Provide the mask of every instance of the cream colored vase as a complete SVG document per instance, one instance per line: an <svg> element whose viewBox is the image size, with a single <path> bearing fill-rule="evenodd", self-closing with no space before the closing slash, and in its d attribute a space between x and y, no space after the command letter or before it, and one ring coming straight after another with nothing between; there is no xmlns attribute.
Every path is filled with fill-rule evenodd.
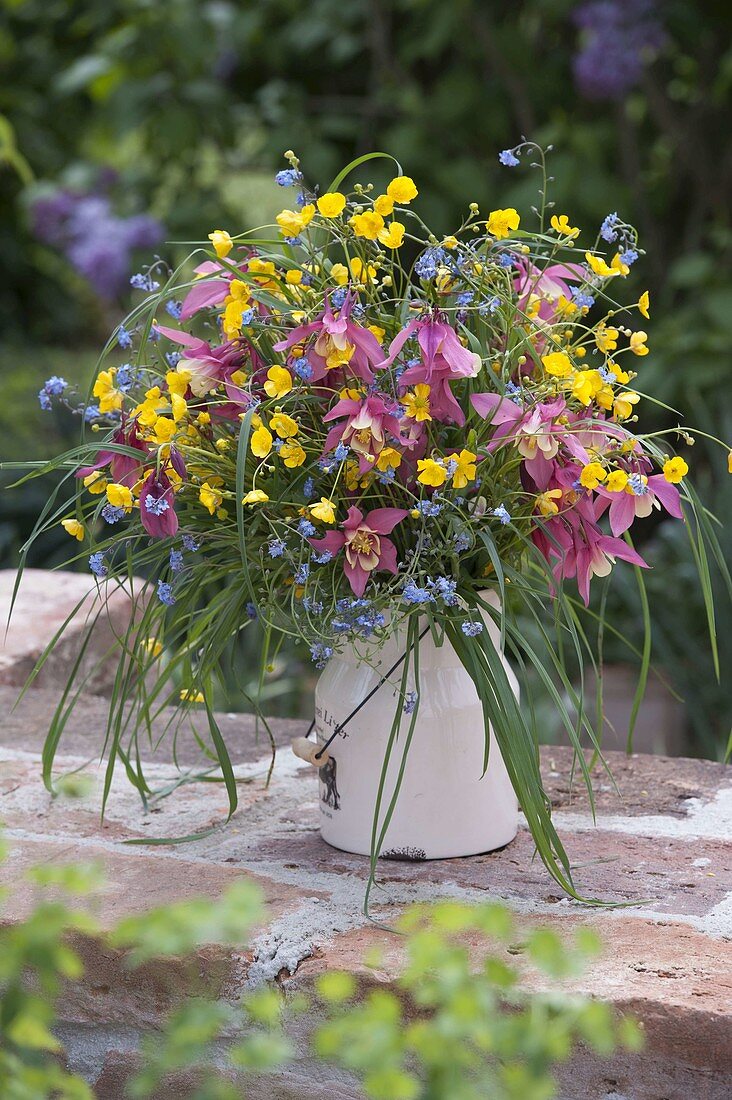
<svg viewBox="0 0 732 1100"><path fill-rule="evenodd" d="M438 649L429 633L419 642L420 704L396 805L379 853L384 858L420 860L472 855L503 847L515 837L518 825L518 802L491 729L488 771L482 774L485 743L483 713L475 686L447 639ZM401 666L339 733L328 750L332 760L320 771L320 830L324 840L336 848L359 854L371 854L374 813L380 778L401 685ZM405 650L404 636L395 635L366 663L363 650L349 649L332 657L319 679L315 692L317 741L322 745L377 684ZM398 737L393 747L381 803L379 830L394 791L411 719L403 713ZM488 614L483 622L494 645L498 648L501 634ZM506 660L502 658L517 699L518 683ZM481 593L486 601L500 607L496 592ZM411 663L408 690L415 689Z"/></svg>

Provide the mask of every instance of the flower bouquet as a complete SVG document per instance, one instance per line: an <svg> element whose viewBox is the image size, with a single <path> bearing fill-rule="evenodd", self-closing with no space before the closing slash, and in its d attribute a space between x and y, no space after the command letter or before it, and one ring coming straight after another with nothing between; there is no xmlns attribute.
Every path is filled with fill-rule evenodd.
<svg viewBox="0 0 732 1100"><path fill-rule="evenodd" d="M575 896L572 874L542 787L533 708L519 706L516 678L503 652L548 693L577 752L578 767L590 785L581 736L600 748L576 682L586 661L598 667L582 616L593 577L606 578L619 560L636 570L645 617L642 571L648 566L629 538L633 524L658 509L687 522L703 580L715 537L666 433L642 434L637 425L650 296L621 305L623 283L642 253L635 229L613 213L581 247L579 229L548 200L544 149L527 142L499 157L510 168L527 159L539 174L539 204L529 213L471 206L450 235L435 234L418 215L418 186L397 166L385 189L346 181L375 154L351 163L325 191L310 186L292 152L276 181L293 196L272 225L233 237L223 229L209 233L211 248L194 252L195 279L157 264L135 281L145 297L109 342L90 397L80 403L86 433L78 449L61 460L74 502L49 501L37 530L61 522L100 581L148 579L122 649L109 720L109 770L118 759L144 790L137 740L163 705L203 706L233 812L237 782L212 706L212 689L232 642L256 618L264 625L263 669L283 637L304 641L322 677L317 704L318 743L299 742L295 750L320 767L325 821L336 822L350 790L367 843L341 838L341 846L378 855L458 854L430 843L389 841L402 793L406 801L405 824L444 832L447 806L454 820L483 814L465 850L478 852L511 840L516 828L516 795L543 861L564 889ZM63 379L50 379L40 398L75 403ZM67 714L65 703L48 737L47 772ZM649 665L650 641L643 653L638 701Z"/></svg>

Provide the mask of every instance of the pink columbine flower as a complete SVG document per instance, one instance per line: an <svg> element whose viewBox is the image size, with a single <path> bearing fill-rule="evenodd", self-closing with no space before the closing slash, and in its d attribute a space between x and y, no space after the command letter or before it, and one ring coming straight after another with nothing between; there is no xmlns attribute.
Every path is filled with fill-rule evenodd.
<svg viewBox="0 0 732 1100"><path fill-rule="evenodd" d="M459 425L465 424L465 416L450 388L450 382L457 379L475 377L481 369L481 358L475 353L471 352L462 345L455 330L445 322L431 318L415 318L406 325L390 344L388 357L377 365L382 368L391 366L403 348L409 337L416 333L420 352L420 362L407 368L400 378L400 386L403 390L420 383L430 384L430 412L434 420L452 421Z"/></svg>
<svg viewBox="0 0 732 1100"><path fill-rule="evenodd" d="M593 576L608 576L617 558L644 568L648 567L643 558L622 539L605 535L598 527L582 525L582 538L574 538L573 547L557 567L562 576L571 577L576 574L578 589L585 605L589 605L589 594L590 582Z"/></svg>
<svg viewBox="0 0 732 1100"><path fill-rule="evenodd" d="M514 287L519 296L518 307L523 312L527 311L533 298L539 299L539 303L537 317L544 321L551 322L556 316L558 303L561 296L571 301L571 291L570 282L576 283L584 281L586 273L581 265L572 263L548 265L543 271L528 261L518 261L519 272L514 281Z"/></svg>
<svg viewBox="0 0 732 1100"><path fill-rule="evenodd" d="M172 484L164 470L158 471L153 470L145 479L140 489L140 516L143 527L154 538L172 537L178 532L178 519L174 506L174 493Z"/></svg>
<svg viewBox="0 0 732 1100"><path fill-rule="evenodd" d="M226 265L212 260L207 260L194 269L198 278L183 301L179 318L184 323L202 309L220 306L230 293L230 284L236 277L231 264ZM256 253L251 252L244 261L235 265L239 272L246 273L249 262Z"/></svg>
<svg viewBox="0 0 732 1100"><path fill-rule="evenodd" d="M182 303L180 318L184 323L202 309L214 307L220 305L230 292L230 283L233 276L228 268L214 261L206 261L195 268L195 274L200 277L194 284ZM218 272L223 273L218 277L208 278Z"/></svg>
<svg viewBox="0 0 732 1100"><path fill-rule="evenodd" d="M399 440L400 434L400 423L396 416L389 411L383 397L375 395L361 401L350 399L343 399L323 418L325 422L346 418L345 422L334 426L327 435L323 454L329 453L340 441L349 446L359 456L360 472L364 473L372 468L378 456L384 448L387 432Z"/></svg>
<svg viewBox="0 0 732 1100"><path fill-rule="evenodd" d="M312 371L311 380L317 381L323 378L330 370L348 367L352 374L366 382L371 382L373 378L373 369L383 358L383 349L372 332L351 320L350 316L355 300L354 296L348 293L336 317L327 295L323 314L317 320L297 326L287 337L274 345L274 351L285 351L316 336L307 356Z"/></svg>
<svg viewBox="0 0 732 1100"><path fill-rule="evenodd" d="M186 349L178 363L178 367L191 373L189 388L196 397L204 397L225 380L227 376L240 365L243 355L241 341L228 341L213 349L207 342L186 332L161 326L156 326L157 332Z"/></svg>
<svg viewBox="0 0 732 1100"><path fill-rule="evenodd" d="M189 388L195 397L205 397L221 384L225 387L228 401L215 401L210 408L211 415L221 419L235 419L243 409L248 409L253 403L253 396L233 382L230 377L247 361L253 373L261 371L264 365L260 356L251 343L241 338L226 342L212 349L206 341L182 331L156 325L156 330L162 335L188 349L179 361L178 366L191 373Z"/></svg>
<svg viewBox="0 0 732 1100"><path fill-rule="evenodd" d="M532 534L532 539L550 564L554 562L554 574L558 579L576 577L579 592L585 604L589 603L590 582L593 576L605 576L609 574L617 558L644 568L648 567L643 558L622 539L606 535L588 516L586 507L577 506L539 524Z"/></svg>
<svg viewBox="0 0 732 1100"><path fill-rule="evenodd" d="M630 476L628 485L625 490L615 493L610 492L600 485L596 488L597 498L596 504L598 517L609 507L608 516L613 535L618 536L622 534L629 528L636 518L645 518L656 508L663 506L670 515L680 519L684 518L679 491L674 485L668 482L662 474L653 475L649 477L637 473Z"/></svg>
<svg viewBox="0 0 732 1100"><path fill-rule="evenodd" d="M409 514L407 510L387 507L373 510L365 516L358 508L351 506L341 531L329 531L323 538L309 540L315 550L329 552L334 555L345 549L344 571L355 595L360 598L363 594L372 572L378 569L397 574L396 547L390 539L385 537Z"/></svg>
<svg viewBox="0 0 732 1100"><path fill-rule="evenodd" d="M84 478L109 464L111 478L113 482L131 487L137 482L143 470L143 459L148 455L149 447L140 439L137 424L123 416L122 425L112 433L112 442L122 445L140 452L140 458L110 450L99 451L95 463L79 470L76 475L77 478Z"/></svg>
<svg viewBox="0 0 732 1100"><path fill-rule="evenodd" d="M472 395L470 400L479 415L489 419L496 429L489 445L491 451L508 442L513 442L524 459L524 467L540 491L547 490L558 467L554 461L562 444L572 457L585 464L589 461L589 457L570 421L567 425L557 423L558 418L566 415L566 403L562 396L550 402L539 402L525 409L500 394L481 393Z"/></svg>

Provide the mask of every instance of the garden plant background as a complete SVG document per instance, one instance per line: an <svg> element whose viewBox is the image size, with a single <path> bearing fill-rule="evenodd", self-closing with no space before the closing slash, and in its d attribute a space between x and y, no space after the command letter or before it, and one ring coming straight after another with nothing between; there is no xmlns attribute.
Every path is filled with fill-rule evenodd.
<svg viewBox="0 0 732 1100"><path fill-rule="evenodd" d="M732 411L725 402L732 375L732 238L728 197L732 189L732 150L724 143L732 97L732 11L727 4L686 0L533 0L519 5L502 0L350 0L227 2L223 0L75 0L0 0L0 236L5 275L0 284L1 346L0 458L44 458L74 440L77 425L61 408L43 412L35 395L51 374L88 384L100 344L139 294L129 281L156 254L173 263L216 226L235 231L271 220L284 201L272 178L285 149L295 148L312 178L327 183L341 164L373 148L392 152L421 187L425 220L444 229L457 219L466 199L529 210L535 182L499 165L497 153L525 136L553 145L556 209L567 210L574 224L595 226L613 209L637 226L648 255L627 293L651 288L650 353L643 366L643 385L669 407L645 409L644 424L675 425L682 415L704 432L723 438L732 436ZM687 705L690 752L719 758L726 751L731 713L726 682L716 683L691 550L684 529L659 517L646 524L641 552L656 564L648 577L656 660ZM721 453L697 434L695 445L681 448L708 508L723 520L730 512L732 489ZM0 565L12 567L46 490L37 482L0 498ZM307 711L309 664L286 652L265 686L264 705L285 714ZM619 571L610 590L615 624L641 647L642 623L633 574ZM717 629L722 669L732 662L729 604L720 596ZM56 565L69 553L65 534L40 546L31 565ZM631 652L605 638L606 661L634 660ZM732 559L730 536L721 531L723 546Z"/></svg>

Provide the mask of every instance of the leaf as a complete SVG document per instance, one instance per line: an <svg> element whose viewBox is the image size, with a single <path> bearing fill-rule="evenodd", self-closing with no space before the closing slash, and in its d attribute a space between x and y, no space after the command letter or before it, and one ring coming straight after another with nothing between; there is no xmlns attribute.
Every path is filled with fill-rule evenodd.
<svg viewBox="0 0 732 1100"><path fill-rule="evenodd" d="M21 1013L14 1018L7 1028L7 1033L10 1040L19 1047L56 1052L62 1049L62 1045L48 1029L39 1017L25 1013Z"/></svg>
<svg viewBox="0 0 732 1100"><path fill-rule="evenodd" d="M396 167L397 174L401 174L402 170L398 161L390 154L379 152L371 152L354 159L345 166L331 182L326 191L331 192L336 191L345 178L356 168L369 161L375 159L385 159L393 161Z"/></svg>

